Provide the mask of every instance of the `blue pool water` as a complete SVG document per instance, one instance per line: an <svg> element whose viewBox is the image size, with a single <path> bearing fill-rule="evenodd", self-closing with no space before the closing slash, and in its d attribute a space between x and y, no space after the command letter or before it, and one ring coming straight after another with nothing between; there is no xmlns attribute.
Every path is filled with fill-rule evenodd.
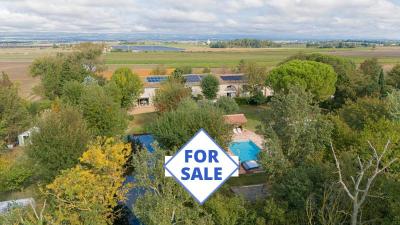
<svg viewBox="0 0 400 225"><path fill-rule="evenodd" d="M141 142L145 148L150 152L154 152L154 149L152 145L154 141L154 139L153 135L149 134L143 134L139 135L129 135L128 137L128 141L131 142L134 140L139 140L140 144Z"/></svg>
<svg viewBox="0 0 400 225"><path fill-rule="evenodd" d="M242 162L250 160L256 160L258 159L257 156L260 151L260 149L256 144L251 141L241 141L239 142L233 142L229 145L229 149L237 156L239 156L240 163L241 162Z"/></svg>

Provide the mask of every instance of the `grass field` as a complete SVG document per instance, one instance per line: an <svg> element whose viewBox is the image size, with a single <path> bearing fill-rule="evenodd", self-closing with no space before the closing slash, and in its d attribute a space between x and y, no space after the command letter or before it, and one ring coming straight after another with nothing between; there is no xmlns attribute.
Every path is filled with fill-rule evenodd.
<svg viewBox="0 0 400 225"><path fill-rule="evenodd" d="M233 67L237 65L241 59L252 61L270 67L274 66L288 57L300 52L309 53L323 53L342 56L352 59L358 64L367 58L373 57L377 57L382 64L393 64L400 63L400 48L396 47L383 47L374 49L370 48L342 49L328 49L306 48L290 48L252 49L206 49L202 48L195 51L175 52L139 52L135 53L129 52L111 52L106 54L106 63L111 65L120 64L153 65L162 64L168 67L188 66L197 67Z"/></svg>

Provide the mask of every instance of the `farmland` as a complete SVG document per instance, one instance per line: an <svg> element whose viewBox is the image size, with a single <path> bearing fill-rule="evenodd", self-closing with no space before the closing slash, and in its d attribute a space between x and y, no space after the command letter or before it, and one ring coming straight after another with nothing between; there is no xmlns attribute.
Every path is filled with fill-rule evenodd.
<svg viewBox="0 0 400 225"><path fill-rule="evenodd" d="M260 49L222 49L196 48L192 51L178 52L141 52L137 53L125 52L111 52L106 55L106 64L128 64L149 65L162 64L169 67L187 66L198 67L231 67L236 66L241 59L253 61L266 66L273 66L290 56L300 52L309 53L316 53L316 52L342 56L353 59L357 64L369 57L377 57L382 64L394 64L400 62L400 48L394 47L377 48L375 49L369 48L341 49L328 49L306 48L282 48Z"/></svg>
<svg viewBox="0 0 400 225"><path fill-rule="evenodd" d="M187 50L183 52L110 52L105 54L104 58L108 68L107 74L111 74L114 69L124 66L128 66L141 75L147 75L151 69L158 65L163 65L170 68L175 68L181 66L189 66L200 69L194 69L194 72L199 72L205 67L213 68L213 72L228 72L238 64L241 59L257 62L258 64L273 67L286 58L291 56L300 52L309 53L316 53L316 52L342 56L352 59L357 63L360 63L367 58L374 57L378 58L379 62L384 65L385 70L390 69L395 63L400 63L400 47L357 48L343 49L298 48L279 48L257 49L231 48L233 49L214 49L203 46L197 46L181 44L179 47L183 47ZM0 51L0 70L8 73L13 81L19 84L21 95L26 98L32 99L32 88L40 81L29 76L29 66L35 58L51 55L54 55L59 52L70 52L70 49L52 48L2 48Z"/></svg>

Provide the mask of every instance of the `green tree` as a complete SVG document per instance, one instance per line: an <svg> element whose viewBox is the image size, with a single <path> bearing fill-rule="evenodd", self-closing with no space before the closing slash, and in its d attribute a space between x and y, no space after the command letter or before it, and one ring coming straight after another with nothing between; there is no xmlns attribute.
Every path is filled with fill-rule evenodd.
<svg viewBox="0 0 400 225"><path fill-rule="evenodd" d="M118 69L114 72L112 77L111 82L113 82L120 88L122 97L120 101L121 102L121 106L125 108L133 105L143 91L143 84L138 75L132 73L131 69L123 67Z"/></svg>
<svg viewBox="0 0 400 225"><path fill-rule="evenodd" d="M225 123L220 110L214 106L209 104L204 104L200 105L192 100L187 99L181 103L177 109L169 112L165 112L150 125L148 130L153 134L160 145L168 149L175 150L179 148L197 132L200 128L204 128L208 132L210 136L216 140L219 145L223 146L227 146L231 136L231 131L230 126Z"/></svg>
<svg viewBox="0 0 400 225"><path fill-rule="evenodd" d="M32 134L30 143L28 146L28 155L32 162L36 163L36 167L40 174L40 177L47 181L55 177L62 170L70 168L76 165L80 156L81 156L85 149L90 137L84 120L80 112L72 107L66 106L44 114L37 125L38 130Z"/></svg>
<svg viewBox="0 0 400 225"><path fill-rule="evenodd" d="M108 95L108 93L101 86L95 85L90 85L85 88L80 101L80 108L82 112L84 118L87 122L87 125L90 131L96 136L104 136L111 137L123 134L127 126L127 117L126 112L120 109L120 105L114 101L113 96Z"/></svg>
<svg viewBox="0 0 400 225"><path fill-rule="evenodd" d="M68 83L67 81L63 87L63 89L62 100L68 103L76 106L79 105L84 89L85 88L83 84L77 81L69 81Z"/></svg>
<svg viewBox="0 0 400 225"><path fill-rule="evenodd" d="M222 225L234 225L245 224L247 213L244 202L241 198L233 196L226 196L218 193L207 201L205 205L206 210L212 215L213 220L215 224Z"/></svg>
<svg viewBox="0 0 400 225"><path fill-rule="evenodd" d="M217 107L221 109L225 114L231 114L236 113L239 111L239 107L235 100L233 98L225 97L227 96L223 96L219 98L218 99L215 104L216 106Z"/></svg>
<svg viewBox="0 0 400 225"><path fill-rule="evenodd" d="M389 71L387 75L388 75L388 84L398 89L400 88L400 64L397 64Z"/></svg>
<svg viewBox="0 0 400 225"><path fill-rule="evenodd" d="M60 77L60 82L62 88L64 84L69 81L74 81L83 82L86 77L94 75L92 71L91 71L86 67L82 64L82 60L79 56L75 54L70 54L72 55L66 55L63 59L61 66Z"/></svg>
<svg viewBox="0 0 400 225"><path fill-rule="evenodd" d="M340 118L353 129L359 131L363 129L365 124L369 121L377 122L381 118L388 117L390 116L387 105L384 101L374 98L361 98L356 102L351 102L338 111Z"/></svg>
<svg viewBox="0 0 400 225"><path fill-rule="evenodd" d="M27 162L26 157L20 156L16 156L14 151L13 152L5 153L0 154L0 193L15 191L20 190L30 184L30 179L33 173L32 169Z"/></svg>
<svg viewBox="0 0 400 225"><path fill-rule="evenodd" d="M133 157L133 167L138 169L134 171L135 181L135 187L146 191L143 195L139 196L133 207L135 216L137 216L142 223L149 225L163 225L176 224L199 225L210 225L214 224L211 215L206 210L193 200L193 199L177 182L170 178L165 177L163 164L164 162L165 151L157 147L153 153L146 151L139 151L135 157ZM152 166L148 166L150 161Z"/></svg>
<svg viewBox="0 0 400 225"><path fill-rule="evenodd" d="M61 95L62 88L62 84L60 75L62 67L63 56L57 56L55 57L48 57L38 58L34 60L30 67L30 72L33 77L40 77L41 81L41 85L43 86L43 91L46 98L53 99L56 97Z"/></svg>
<svg viewBox="0 0 400 225"><path fill-rule="evenodd" d="M14 143L17 139L18 134L26 130L30 124L30 116L24 102L18 95L18 91L17 87L13 85L6 74L2 72L2 76L0 78L0 148L2 148L4 143L9 144Z"/></svg>
<svg viewBox="0 0 400 225"><path fill-rule="evenodd" d="M271 204L271 202L267 202L267 207L275 214L267 214L266 217L268 218L267 222L276 222L285 221L287 222L282 224L307 224L306 209L306 205L307 199L312 195L317 202L322 201L322 197L324 193L325 186L331 185L335 182L331 175L333 171L332 164L326 163L315 163L307 165L302 165L298 167L289 168L283 175L276 178L273 183L271 189L271 197L275 200L275 204ZM281 218L279 213L285 210L285 219Z"/></svg>
<svg viewBox="0 0 400 225"><path fill-rule="evenodd" d="M120 105L122 97L122 91L119 87L115 82L108 82L103 86L105 93L111 97L112 97L113 101L117 103Z"/></svg>
<svg viewBox="0 0 400 225"><path fill-rule="evenodd" d="M380 96L382 98L387 96L388 92L387 85L386 87L385 75L383 71L383 69L381 69L381 71L379 75L378 81Z"/></svg>
<svg viewBox="0 0 400 225"><path fill-rule="evenodd" d="M367 59L363 62L360 65L360 69L363 73L364 74L372 78L372 80L378 81L378 78L382 68L379 64L377 58L370 58L372 59Z"/></svg>
<svg viewBox="0 0 400 225"><path fill-rule="evenodd" d="M382 68L379 64L376 58L371 58L373 59L366 59L360 66L360 74L359 75L354 81L356 87L357 95L360 97L370 96L371 97L376 97L381 96L381 92L382 88L380 84L379 85L380 79L380 75Z"/></svg>
<svg viewBox="0 0 400 225"><path fill-rule="evenodd" d="M101 56L96 53L94 53L99 51L86 49L86 50L77 51L66 54L59 54L55 56L36 58L30 67L30 72L32 76L41 78L41 83L45 97L50 99L54 99L61 96L64 84L69 81L74 81L83 82L86 77L90 76L99 79L96 74L103 65L104 62L96 60Z"/></svg>
<svg viewBox="0 0 400 225"><path fill-rule="evenodd" d="M184 72L182 69L178 68L176 68L172 73L170 77L169 78L170 81L171 79L179 82L183 84L184 84L186 80L185 81Z"/></svg>
<svg viewBox="0 0 400 225"><path fill-rule="evenodd" d="M76 53L78 57L82 59L82 63L89 71L94 72L100 72L105 70L106 68L105 64L104 59L102 56L105 45L103 44L97 44L89 42L85 42L77 45L76 44L75 48L80 51Z"/></svg>
<svg viewBox="0 0 400 225"><path fill-rule="evenodd" d="M216 98L218 90L219 90L219 81L217 77L213 75L209 74L205 76L204 76L201 81L201 86L203 95L208 99L211 100Z"/></svg>
<svg viewBox="0 0 400 225"><path fill-rule="evenodd" d="M179 104L182 100L191 96L191 90L178 80L172 78L161 84L160 88L156 90L154 100L154 104L158 111L163 112L171 111L172 110L176 109Z"/></svg>
<svg viewBox="0 0 400 225"><path fill-rule="evenodd" d="M262 161L265 165L272 164L267 167L273 169L273 165L281 166L300 165L314 156L318 154L319 151L324 150L329 143L332 130L332 126L320 113L319 107L313 103L312 95L300 88L294 88L289 90L288 94L279 93L274 96L271 101L271 106L266 111L264 115L264 120L261 125L261 130L266 140L267 151L261 155Z"/></svg>
<svg viewBox="0 0 400 225"><path fill-rule="evenodd" d="M337 76L332 67L332 66L317 62L309 61L294 60L283 64L276 68L271 71L270 72L266 82L269 87L270 85L275 92L288 92L291 86L299 86L312 93L316 100L326 100L334 94L335 90L335 85L337 78Z"/></svg>
<svg viewBox="0 0 400 225"><path fill-rule="evenodd" d="M325 102L324 107L332 109L336 109L341 107L347 100L355 101L357 97L355 88L352 82L355 77L359 76L356 65L353 61L343 57L328 55L318 53L308 54L301 53L293 56L284 61L282 64L295 59L302 60L309 60L324 63L332 66L334 70L337 74L336 90L334 94L334 98L330 99Z"/></svg>
<svg viewBox="0 0 400 225"><path fill-rule="evenodd" d="M400 121L400 91L398 90L393 90L392 92L388 94L387 101L388 109L390 116L393 120Z"/></svg>
<svg viewBox="0 0 400 225"><path fill-rule="evenodd" d="M258 66L256 63L252 62L246 62L243 69L244 69L245 78L247 82L247 85L245 86L246 91L249 91L252 96L256 95L260 92L261 92L265 85L265 83L267 76L266 68L262 66ZM244 65L240 65L241 67Z"/></svg>

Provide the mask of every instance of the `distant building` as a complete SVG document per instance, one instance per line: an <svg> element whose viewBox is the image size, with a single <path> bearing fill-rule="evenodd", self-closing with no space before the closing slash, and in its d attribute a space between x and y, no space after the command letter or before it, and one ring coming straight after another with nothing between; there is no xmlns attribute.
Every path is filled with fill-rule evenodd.
<svg viewBox="0 0 400 225"><path fill-rule="evenodd" d="M217 97L225 96L230 97L249 96L249 93L245 92L243 87L247 84L245 79L244 74L220 74L216 75L219 80L219 90L217 94ZM153 105L153 99L155 95L155 92L160 86L163 81L167 80L168 76L166 75L152 75L144 78L144 91L137 101L137 106L144 106ZM188 74L184 76L187 82L184 84L192 90L192 95L195 97L202 94L202 90L200 84L202 79L205 74ZM267 96L271 95L271 90L265 87L264 91L264 95Z"/></svg>

